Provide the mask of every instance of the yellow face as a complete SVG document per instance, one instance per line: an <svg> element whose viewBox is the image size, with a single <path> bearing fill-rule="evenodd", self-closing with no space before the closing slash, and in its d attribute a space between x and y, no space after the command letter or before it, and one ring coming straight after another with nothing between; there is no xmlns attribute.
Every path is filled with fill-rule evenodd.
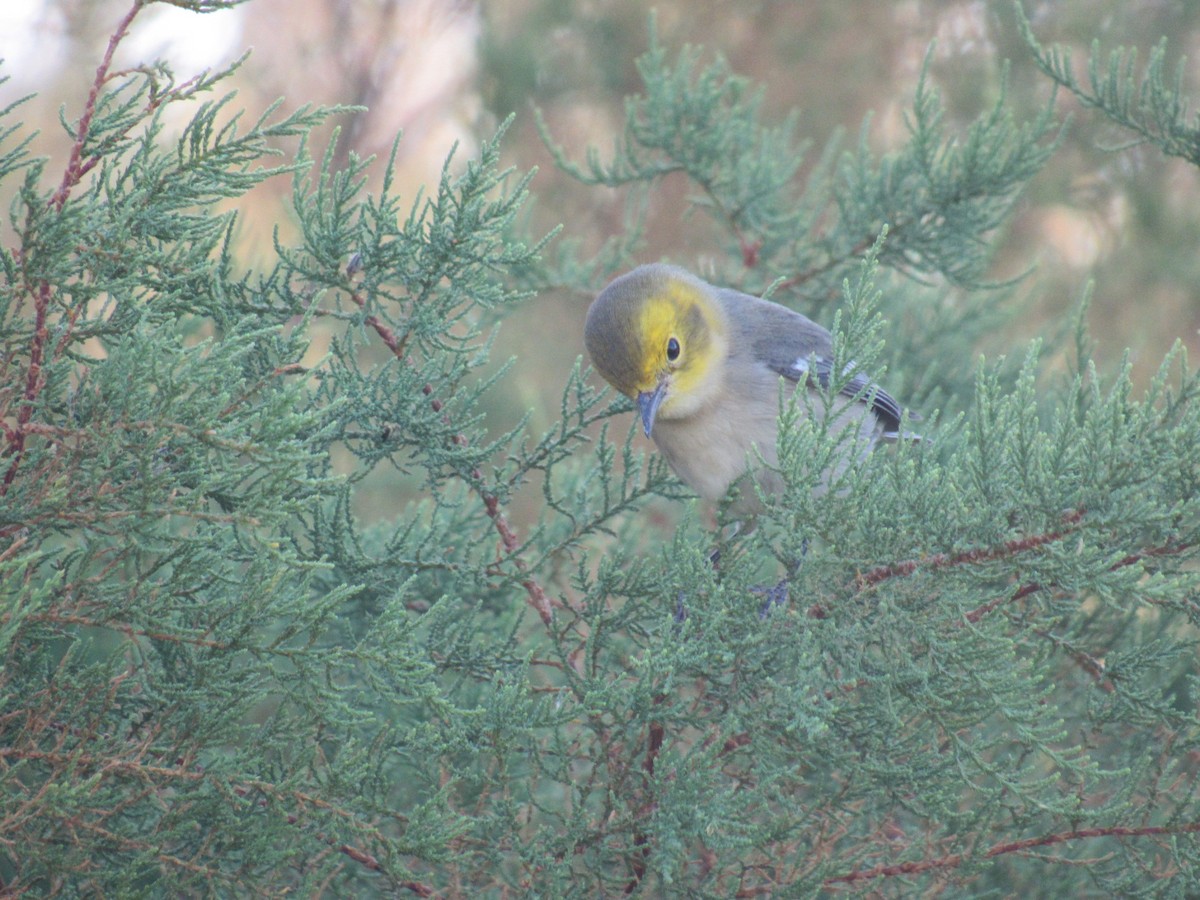
<svg viewBox="0 0 1200 900"><path fill-rule="evenodd" d="M663 413L669 413L673 399L695 390L713 365L722 347L721 322L707 309L713 302L686 283L672 282L667 284L665 292L649 296L644 303L638 321L638 332L642 337L642 369L638 390L654 390L662 378L670 379L671 387L662 405Z"/></svg>
<svg viewBox="0 0 1200 900"><path fill-rule="evenodd" d="M639 392L654 392L661 386L665 387L660 408L662 416L685 415L707 395L706 386L713 380L726 346L724 319L714 300L691 285L677 281L669 281L661 292L647 296L638 313L637 332L641 338L641 369L636 387Z"/></svg>
<svg viewBox="0 0 1200 900"><path fill-rule="evenodd" d="M646 435L650 436L660 410L664 419L682 419L705 408L724 383L725 362L731 340L730 325L717 290L683 270L660 264L647 264L613 280L590 305L585 323L584 340L595 367L612 386L636 402Z"/></svg>

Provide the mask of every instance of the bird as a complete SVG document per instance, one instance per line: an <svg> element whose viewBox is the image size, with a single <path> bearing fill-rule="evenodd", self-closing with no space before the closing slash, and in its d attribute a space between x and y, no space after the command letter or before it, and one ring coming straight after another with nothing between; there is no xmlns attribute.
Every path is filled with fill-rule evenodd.
<svg viewBox="0 0 1200 900"><path fill-rule="evenodd" d="M761 495L779 494L785 485L778 471L777 445L781 395L786 401L803 388L811 393L811 410L820 410L819 392L835 380L832 333L805 316L776 303L729 288L716 287L677 265L643 264L611 281L592 301L584 325L585 344L593 366L611 386L634 401L646 436L651 438L673 472L705 500L717 501L732 494L731 509L741 519L762 512ZM825 492L831 476L881 443L919 436L902 431L902 421L920 417L904 410L889 393L850 365L844 375L849 375L829 413L828 428L846 439L839 464L823 474L816 491ZM760 490L753 490L743 479L751 472Z"/></svg>

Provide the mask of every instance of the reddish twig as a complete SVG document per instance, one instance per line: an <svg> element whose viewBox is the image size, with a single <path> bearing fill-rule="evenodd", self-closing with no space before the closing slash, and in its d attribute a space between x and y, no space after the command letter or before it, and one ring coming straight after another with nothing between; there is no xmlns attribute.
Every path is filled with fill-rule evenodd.
<svg viewBox="0 0 1200 900"><path fill-rule="evenodd" d="M293 363L275 367L266 378L261 379L255 384L243 391L241 395L229 404L218 414L218 418L225 418L259 391L268 383L268 379L276 379L286 375L302 374L308 371L306 367L298 363Z"/></svg>
<svg viewBox="0 0 1200 900"><path fill-rule="evenodd" d="M398 339L393 331L374 314L367 314L363 321L373 329L397 359L403 359L408 337L408 333ZM363 302L357 294L350 295L362 307Z"/></svg>
<svg viewBox="0 0 1200 900"><path fill-rule="evenodd" d="M502 543L520 573L525 576L528 571L527 565L523 559L515 554L519 547L519 541L515 532L500 507L498 497L493 493L483 488L481 482L473 485L483 500L485 509L501 538ZM552 610L549 598L537 580L531 577L525 577L520 582L528 596L531 604L537 612L546 626L552 625Z"/></svg>
<svg viewBox="0 0 1200 900"><path fill-rule="evenodd" d="M0 760L19 760L43 762L61 768L79 768L94 769L106 776L121 774L143 781L158 779L182 781L194 783L211 777L201 768L154 765L138 760L104 758L83 752L59 752L11 747L0 747ZM303 805L330 811L349 822L357 821L354 815L314 796L294 789L281 791L273 784L255 780L231 787L232 794L246 799L254 792L276 795L283 793L290 799ZM316 837L346 857L373 871L383 871L385 867L373 854L347 843L339 843L320 832ZM416 881L406 881L401 886L421 897L433 896L433 889ZM288 813L285 818L289 825L299 825L302 817L296 813ZM95 830L100 827L78 820L75 824ZM127 838L119 838L119 842L132 843ZM265 806L267 802L265 798L259 800L260 805Z"/></svg>
<svg viewBox="0 0 1200 900"><path fill-rule="evenodd" d="M1110 567L1110 572L1126 567L1145 559L1173 555L1189 548L1191 544L1184 542L1170 543L1143 549L1127 555Z"/></svg>
<svg viewBox="0 0 1200 900"><path fill-rule="evenodd" d="M777 290L791 288L801 285L844 263L848 260L862 255L874 245L874 239L869 240L863 239L852 247L848 253L840 257L831 257L826 261L781 281L776 287Z"/></svg>
<svg viewBox="0 0 1200 900"><path fill-rule="evenodd" d="M1090 675L1098 686L1107 693L1113 693L1116 689L1114 684L1106 675L1104 662L1084 651L1071 647L1069 643L1056 636L1047 630L1043 629L1035 629L1035 633L1066 651L1076 662L1083 669Z"/></svg>
<svg viewBox="0 0 1200 900"><path fill-rule="evenodd" d="M231 644L204 638L192 637L139 628L125 623L102 620L75 614L51 613L31 613L23 617L24 621L44 622L60 625L78 625L94 628L103 628L123 633L132 640L135 636L161 641L222 650L230 649ZM0 613L0 624L7 624L12 618L12 613Z"/></svg>
<svg viewBox="0 0 1200 900"><path fill-rule="evenodd" d="M97 164L99 158L94 156L87 160L83 161L83 151L101 89L108 79L111 65L117 47L126 35L134 19L143 7L143 0L135 0L110 37L104 56L96 71L78 126L66 169L59 186L49 202L50 207L60 212L73 189L87 172Z"/></svg>
<svg viewBox="0 0 1200 900"><path fill-rule="evenodd" d="M1011 540L997 547L979 548L952 554L940 553L920 559L879 566L857 576L854 582L855 588L862 589L891 578L907 576L919 569L936 569L1003 558L1037 548L1060 539L1073 531L1075 526L1081 521L1086 511L1078 508L1062 517L1066 527L1058 530Z"/></svg>
<svg viewBox="0 0 1200 900"><path fill-rule="evenodd" d="M0 748L0 759L36 760L59 766L95 768L105 774L123 773L141 779L154 777L158 778L197 782L210 777L202 769L149 765L140 761L101 758L85 753L51 752L13 748ZM382 871L384 867L372 854L348 844L340 844L336 848L340 853L374 871ZM303 804L340 812L343 818L351 821L354 817L338 810L327 803L300 791L291 790L286 793ZM242 786L233 786L232 791L236 796L247 797L254 791L262 791L273 794L277 793L276 787L258 780ZM293 813L286 816L288 824L295 825L300 823L300 816ZM318 838L333 846L337 843L318 833Z"/></svg>
<svg viewBox="0 0 1200 900"><path fill-rule="evenodd" d="M44 384L43 371L49 334L48 321L52 292L48 282L42 279L35 290L34 327L22 394L14 427L5 429L8 436L6 455L12 458L0 485L0 497L5 497L14 481L24 456L27 428L32 418L38 397ZM107 79L114 53L142 6L141 0L135 0L110 37L103 59L97 69L77 129L67 164L58 187L47 204L56 211L61 211L73 189L98 161L98 156L83 161L83 149L87 139L100 92Z"/></svg>
<svg viewBox="0 0 1200 900"><path fill-rule="evenodd" d="M24 386L22 392L22 400L18 408L16 426L8 431L10 435L7 452L12 458L9 466L0 485L0 498L5 496L15 479L23 457L28 429L43 382L42 373L45 347L49 337L47 321L51 295L48 283L42 282L36 294L34 328Z"/></svg>
<svg viewBox="0 0 1200 900"><path fill-rule="evenodd" d="M750 242L738 232L738 236L740 248L742 255L743 266L748 269L755 267L759 261L759 257L762 246L762 240L758 239Z"/></svg>
<svg viewBox="0 0 1200 900"><path fill-rule="evenodd" d="M993 599L971 611L965 617L967 621L973 624L978 623L982 618L1002 605L1015 602L1042 589L1042 584L1032 582L1021 586L1012 595Z"/></svg>
<svg viewBox="0 0 1200 900"><path fill-rule="evenodd" d="M753 741L749 732L741 732L725 740L723 744L718 756L723 756L734 752L748 745Z"/></svg>
<svg viewBox="0 0 1200 900"><path fill-rule="evenodd" d="M664 743L665 731L661 722L653 721L649 724L646 755L642 766L644 774L643 785L647 798L638 811L637 819L641 820L652 811L655 804L650 795L657 758ZM631 861L632 876L625 888L625 894L633 894L641 884L645 875L646 863L651 851L648 835L640 827L634 838L635 854ZM655 706L663 703L666 698L663 694L654 699Z"/></svg>
<svg viewBox="0 0 1200 900"><path fill-rule="evenodd" d="M985 603L968 613L965 619L972 623L976 623L1000 606L1019 600L1042 589L1044 586L1034 581L1021 586L1010 597L999 597ZM1110 572L1136 563L1144 559L1176 554L1192 545L1185 543L1171 543L1141 550L1126 556L1108 568Z"/></svg>
<svg viewBox="0 0 1200 900"><path fill-rule="evenodd" d="M1085 515L1086 509L1076 509L1063 516L1064 527L1057 530L1010 540L998 546L980 548L954 553L939 553L923 558L878 566L857 576L851 584L852 589L862 590L892 578L908 576L919 570L933 570L1000 559L1038 548L1061 539L1074 531ZM996 598L969 612L965 618L974 624L1001 605L1013 602L1042 589L1042 584L1030 583L1018 588L1012 595ZM807 613L814 618L823 618L828 612L820 605L814 605Z"/></svg>
<svg viewBox="0 0 1200 900"><path fill-rule="evenodd" d="M520 541L500 505L499 497L484 486L482 473L477 469L472 471L466 480L483 501L485 510L500 537L501 544L522 577L520 583L527 595L530 603L547 627L552 624L552 604L544 589L537 580L528 575L528 565L517 553L520 548ZM373 314L368 314L363 321L372 328L397 359L403 361L408 334L398 338L392 329ZM351 291L348 296L356 305L365 310L365 299L356 292ZM442 402L435 397L430 400L431 409L439 413L443 407ZM465 445L466 437L458 434L455 441ZM423 392L427 395L432 393L432 385L426 385Z"/></svg>
<svg viewBox="0 0 1200 900"><path fill-rule="evenodd" d="M1176 826L1115 826L1076 830L1021 840L996 844L982 856L986 859L1084 839L1111 837L1141 837L1200 833L1200 821ZM921 860L891 865L882 865L829 878L824 881L826 886L838 883L850 884L875 878L914 875L936 870L958 867L970 857L966 854L957 853L934 859Z"/></svg>
<svg viewBox="0 0 1200 900"><path fill-rule="evenodd" d="M63 823L70 828L89 832L101 838L107 844L120 847L125 850L140 853L152 853L158 861L204 877L206 881L216 879L232 882L232 878L229 874L221 872L218 868L199 865L167 852L160 847L156 847L151 843L128 838L93 822L88 821L77 815L66 817Z"/></svg>

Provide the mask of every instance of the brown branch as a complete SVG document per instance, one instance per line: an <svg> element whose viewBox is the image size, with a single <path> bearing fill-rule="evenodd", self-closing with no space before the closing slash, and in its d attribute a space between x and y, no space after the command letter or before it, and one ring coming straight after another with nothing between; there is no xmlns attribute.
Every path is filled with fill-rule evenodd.
<svg viewBox="0 0 1200 900"><path fill-rule="evenodd" d="M853 246L848 253L842 256L831 256L823 263L814 266L784 280L777 285L777 289L783 289L795 287L813 279L836 267L862 255L874 245L874 239L863 239Z"/></svg>
<svg viewBox="0 0 1200 900"><path fill-rule="evenodd" d="M753 741L749 732L743 731L727 739L723 744L718 756L724 756L732 753L743 747L747 746Z"/></svg>
<svg viewBox="0 0 1200 900"><path fill-rule="evenodd" d="M908 576L921 569L933 570L1000 559L1038 548L1061 539L1074 532L1086 513L1085 509L1076 509L1062 517L1066 528L1011 540L994 547L979 548L952 554L941 553L918 559L878 566L857 576L851 584L854 589L861 590L892 578ZM970 611L965 617L968 622L976 623L1002 605L1014 602L1043 589L1045 585L1035 582L1029 582L1019 587L1009 596L995 598ZM1192 546L1189 542L1180 542L1145 548L1127 555L1109 567L1109 571L1115 571L1145 559L1176 554ZM818 606L809 611L813 617L822 617L824 610Z"/></svg>
<svg viewBox="0 0 1200 900"><path fill-rule="evenodd" d="M504 513L500 508L498 496L483 488L481 483L472 484L483 500L486 512L500 535L502 543L519 572L524 575L528 572L527 563L515 553L519 548L519 541L516 534ZM525 590L532 606L537 611L546 627L552 624L552 610L549 598L537 580L531 577L525 577L520 582Z"/></svg>
<svg viewBox="0 0 1200 900"><path fill-rule="evenodd" d="M1111 837L1138 837L1200 833L1200 821L1176 826L1115 826L1076 830L1021 840L996 844L982 855L986 859L1084 839ZM823 883L827 886L838 883L854 883L877 878L914 875L936 870L958 867L969 858L967 854L957 853L934 859L921 860L891 865L883 865L855 871L826 879Z"/></svg>
<svg viewBox="0 0 1200 900"><path fill-rule="evenodd" d="M530 604L547 627L552 624L552 604L544 589L536 579L528 575L528 565L517 553L520 547L520 540L501 507L498 496L484 486L482 473L476 468L464 479L483 501L485 510L500 537L501 544L522 577L519 582L526 593ZM409 333L398 338L393 330L373 314L368 314L364 320L374 331L398 360L405 361L404 355ZM351 291L348 296L356 305L365 310L365 300L357 291ZM430 401L431 408L439 413L443 407L442 401L433 396ZM455 442L465 447L467 441L464 435L455 435ZM427 396L433 393L432 385L426 384L423 391ZM449 425L448 416L442 419Z"/></svg>
<svg viewBox="0 0 1200 900"><path fill-rule="evenodd" d="M292 363L276 367L265 377L246 389L218 413L218 418L223 419L230 415L233 411L246 402L272 380L287 375L302 374L308 371L306 367L299 363Z"/></svg>
<svg viewBox="0 0 1200 900"><path fill-rule="evenodd" d="M1011 540L995 547L978 548L951 554L941 553L919 559L879 566L857 576L854 581L854 587L860 590L891 578L907 576L920 569L934 569L993 560L1007 557L1052 543L1073 532L1087 510L1077 509L1063 516L1064 528L1058 530Z"/></svg>
<svg viewBox="0 0 1200 900"><path fill-rule="evenodd" d="M86 162L82 162L83 148L90 131L90 127L99 95L109 76L109 71L117 47L127 34L132 23L144 5L142 0L135 0L110 37L104 56L96 71L78 126L68 162L59 186L48 203L54 210L61 211L73 189L81 179L96 163L96 156Z"/></svg>
<svg viewBox="0 0 1200 900"><path fill-rule="evenodd" d="M968 613L965 618L969 622L973 624L978 623L982 618L1002 605L1015 602L1042 589L1042 584L1032 582L1021 586L1011 595L1007 597L999 597L985 603Z"/></svg>
<svg viewBox="0 0 1200 900"><path fill-rule="evenodd" d="M140 777L155 776L193 782L202 780L207 776L204 771L174 767L149 765L145 763L126 760L101 758L91 754L80 752L57 752L26 749L10 746L0 746L0 759L30 760L43 762L62 767L91 767L106 773L124 773Z"/></svg>
<svg viewBox="0 0 1200 900"><path fill-rule="evenodd" d="M434 895L434 890L427 885L414 881L405 881L399 885L420 897L429 897Z"/></svg>
<svg viewBox="0 0 1200 900"><path fill-rule="evenodd" d="M1035 633L1067 652L1083 670L1087 672L1101 689L1107 693L1113 693L1116 689L1114 684L1106 675L1106 668L1104 662L1088 653L1070 646L1068 642L1043 629L1035 629Z"/></svg>
<svg viewBox="0 0 1200 900"><path fill-rule="evenodd" d="M356 815L308 793L294 789L287 790L282 792L272 783L255 780L233 788L233 792L240 797L248 798L252 791L277 796L282 793L305 806L309 806L333 813L342 819L356 825L358 820ZM321 832L316 832L315 837L340 853L374 871L383 871L384 867L377 857L352 845L338 842ZM289 825L298 825L302 822L298 813L290 813L285 817ZM420 892L411 887L416 882L409 882L404 885L418 894ZM266 798L259 800L259 806L266 806ZM376 837L382 839L377 830ZM419 894L424 897L430 894Z"/></svg>
<svg viewBox="0 0 1200 900"><path fill-rule="evenodd" d="M919 570L933 570L1006 558L1050 544L1074 532L1086 513L1081 507L1062 516L1065 527L1057 530L1010 540L998 546L977 548L956 553L938 553L926 557L878 566L855 577L850 586L853 590L860 591L892 578L905 577ZM1019 587L1012 595L998 597L969 612L966 616L967 622L976 623L1001 605L1014 602L1042 589L1040 583L1032 582ZM808 609L808 616L815 618L824 618L828 611L819 604Z"/></svg>
<svg viewBox="0 0 1200 900"><path fill-rule="evenodd" d="M1173 555L1190 548L1193 544L1186 542L1171 543L1143 549L1127 555L1110 567L1110 572L1136 563L1144 559Z"/></svg>
<svg viewBox="0 0 1200 900"><path fill-rule="evenodd" d="M126 774L144 781L156 778L183 781L194 783L212 777L202 769L152 765L138 760L110 759L83 752L54 752L0 746L0 759L7 759L43 762L59 767L83 767L95 769L104 775ZM275 796L282 793L301 804L332 812L348 822L357 823L357 816L305 792L293 789L281 792L275 785L256 780L232 786L232 794L247 799L254 791ZM318 832L316 837L349 858L373 871L384 871L384 865L371 853L346 843L339 843ZM432 896L432 889L418 882L408 881L401 885L419 896ZM76 818L73 824L90 830L99 831L101 827ZM302 818L294 812L285 817L289 825L298 825ZM110 833L114 840L132 845L137 842ZM170 863L180 863L175 858L168 858ZM260 804L265 805L267 800L261 799ZM193 864L181 863L187 868Z"/></svg>
<svg viewBox="0 0 1200 900"><path fill-rule="evenodd" d="M411 332L406 332L402 337L397 338L393 330L375 315L368 313L365 317L364 322L373 329L397 359L403 360L407 342ZM366 306L364 298L356 291L351 291L348 296L357 306L365 311Z"/></svg>
<svg viewBox="0 0 1200 900"><path fill-rule="evenodd" d="M64 825L95 834L105 841L120 847L124 850L142 853L152 852L158 861L204 877L207 881L216 878L233 884L233 876L220 870L190 862L178 856L165 852L162 848L151 843L128 838L99 825L85 820L76 815L64 819Z"/></svg>
<svg viewBox="0 0 1200 900"><path fill-rule="evenodd" d="M44 384L43 371L48 360L59 358L73 338L75 325L84 306L77 305L66 312L65 321L56 329L61 333L55 345L49 353L49 316L53 295L50 282L41 279L25 286L34 299L34 326L21 401L18 408L15 425L4 424L5 446L4 455L12 458L0 486L0 497L4 497L14 482L21 464L36 402ZM110 71L116 48L127 35L134 19L146 4L145 0L135 0L111 34L103 57L97 68L76 129L70 153L59 184L46 204L52 211L61 212L74 189L102 158L99 153L84 159L84 148L90 135L100 93L107 82L141 69ZM203 79L198 75L159 95L152 89L143 113L148 116L166 101L189 96ZM144 117L136 117L120 132L125 135ZM16 255L24 265L25 254L18 250ZM74 252L83 252L78 246Z"/></svg>
<svg viewBox="0 0 1200 900"><path fill-rule="evenodd" d="M647 798L636 812L635 820L640 821L652 811L656 803L650 796L657 758L664 743L665 731L661 722L651 721L648 727L648 735L646 755L643 761L643 789ZM633 894L641 884L645 875L646 864L651 852L648 835L639 826L634 838L635 853L630 863L632 875L624 890L625 894ZM654 705L660 705L666 701L666 695L659 695L654 698Z"/></svg>
<svg viewBox="0 0 1200 900"><path fill-rule="evenodd" d="M42 373L45 348L49 335L47 324L51 293L48 283L43 281L36 293L33 339L30 346L29 359L21 401L18 409L16 426L12 430L6 452L12 459L0 486L0 498L5 496L14 481L23 458L28 426L32 418L38 396L43 384Z"/></svg>
<svg viewBox="0 0 1200 900"><path fill-rule="evenodd" d="M1000 606L1023 598L1042 589L1044 586L1034 581L1021 586L1010 596L996 598L978 607L967 614L966 620L972 623L976 623ZM1190 543L1171 543L1154 547L1146 548L1126 556L1109 567L1108 571L1114 571L1136 563L1144 559L1176 554L1192 546Z"/></svg>
<svg viewBox="0 0 1200 900"><path fill-rule="evenodd" d="M22 617L23 621L43 622L55 624L78 625L94 628L103 628L123 633L131 639L136 636L180 644L223 650L230 649L230 644L214 640L143 629L124 623L94 619L90 617L72 614L50 613L31 613ZM0 624L7 624L12 618L12 613L0 613Z"/></svg>
<svg viewBox="0 0 1200 900"><path fill-rule="evenodd" d="M5 455L10 456L11 461L0 484L0 497L6 496L15 479L24 455L27 432L43 383L43 370L49 336L48 321L52 292L49 282L41 280L34 291L34 329L15 428L5 428L8 437ZM47 204L57 213L62 210L72 190L96 163L96 156L83 163L83 148L88 137L99 94L107 78L116 49L144 4L140 0L135 0L110 37L104 56L96 71L77 129L66 167L59 185Z"/></svg>

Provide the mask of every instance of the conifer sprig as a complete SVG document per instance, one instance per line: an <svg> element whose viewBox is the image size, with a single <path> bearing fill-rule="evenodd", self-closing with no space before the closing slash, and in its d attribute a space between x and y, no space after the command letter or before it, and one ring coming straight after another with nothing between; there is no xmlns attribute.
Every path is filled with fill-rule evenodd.
<svg viewBox="0 0 1200 900"><path fill-rule="evenodd" d="M1055 895L1195 892L1197 864L1196 628L1200 626L1200 378L1177 347L1143 390L1127 367L1103 375L1080 324L1070 365L1038 346L981 361L977 341L1001 316L1006 293L985 285L990 244L1056 140L1049 110L1019 125L1002 98L961 129L951 124L928 67L917 83L907 142L886 152L832 142L807 170L796 117L770 122L756 86L698 48L670 54L653 34L611 158L555 151L583 183L631 190L626 233L586 260L579 240L552 265L519 218L537 182L500 160L507 122L472 152L455 148L430 189L402 198L388 162L376 189L370 160L308 149L328 110L274 108L247 125L219 89L223 72L178 84L164 65L112 71L113 49L136 24L140 3L119 23L60 161L33 159L20 103L0 114L0 184L14 197L0 258L0 670L0 892L35 894L731 896L962 891ZM832 395L782 409L779 469L787 486L750 528L716 530L629 421L630 402L599 390L582 361L555 374L537 354L489 367L497 327L540 284L595 287L644 240L641 217L666 178L687 179L703 217L684 218L674 261L711 260L710 277L798 303L834 329L836 372L870 371L922 413L924 439L850 462L825 494L811 489L839 448L820 414ZM266 262L245 263L233 211L262 179L291 175L295 234L281 227ZM529 415L499 429L495 399L516 375L563 384L556 420L534 432ZM1153 134L1159 106L1174 122L1185 101L1140 107L1126 87L1096 96ZM763 588L784 574L790 603L763 609Z"/></svg>

